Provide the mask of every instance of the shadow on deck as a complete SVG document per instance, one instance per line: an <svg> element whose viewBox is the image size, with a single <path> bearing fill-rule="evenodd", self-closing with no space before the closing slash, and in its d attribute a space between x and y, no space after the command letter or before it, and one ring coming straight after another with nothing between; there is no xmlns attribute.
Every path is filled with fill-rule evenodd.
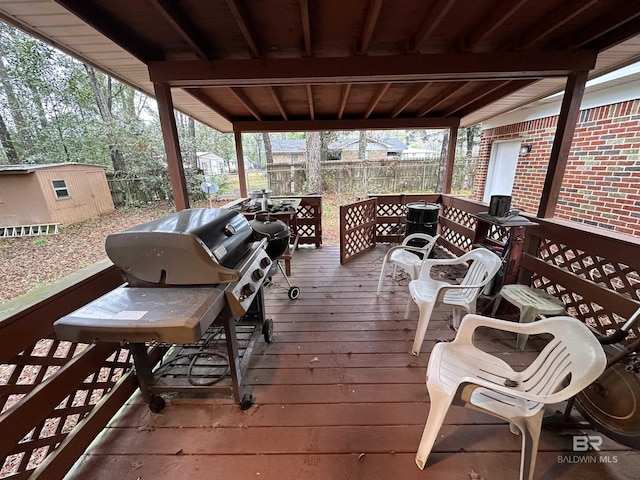
<svg viewBox="0 0 640 480"><path fill-rule="evenodd" d="M452 407L424 472L415 467L414 457L429 408L424 376L429 355L435 341L453 339L449 309L434 312L420 357L410 355L417 314L415 307L410 322L402 319L408 296L407 280L393 281L388 277L378 298L375 294L381 261L387 247L380 246L345 266L340 266L337 245L299 250L293 259L291 282L301 288L301 296L295 301L288 300L286 289L271 285L266 289L266 315L274 320L274 343L266 344L260 338L244 381L251 386L257 404L243 412L227 398L168 397L167 406L159 415L150 412L137 392L86 452L66 479L242 479L304 480L335 479L511 479L518 478L521 439L509 433L507 424L464 408ZM535 479L628 479L640 477L640 454L605 438L600 452L573 453L572 435L597 434L590 429L542 432ZM532 351L516 352L514 338L507 335L482 340L511 363L517 364ZM282 276L275 276L273 281L286 285Z"/></svg>

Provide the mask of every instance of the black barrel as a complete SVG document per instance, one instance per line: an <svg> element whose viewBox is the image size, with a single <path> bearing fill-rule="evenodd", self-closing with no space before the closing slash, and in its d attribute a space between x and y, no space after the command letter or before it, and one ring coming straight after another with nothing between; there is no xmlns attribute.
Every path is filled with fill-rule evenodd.
<svg viewBox="0 0 640 480"><path fill-rule="evenodd" d="M414 233L425 233L432 236L436 236L439 216L439 204L429 203L425 201L421 201L406 204L407 212L405 233L405 237ZM419 240L412 240L409 245L420 247L424 246L426 242Z"/></svg>

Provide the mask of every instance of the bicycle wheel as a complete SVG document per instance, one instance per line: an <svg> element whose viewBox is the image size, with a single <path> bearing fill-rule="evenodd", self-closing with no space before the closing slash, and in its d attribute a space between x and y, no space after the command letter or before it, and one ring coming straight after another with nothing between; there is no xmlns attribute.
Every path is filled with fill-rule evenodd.
<svg viewBox="0 0 640 480"><path fill-rule="evenodd" d="M635 449L640 449L640 378L633 372L627 371L623 362L619 362L606 370L596 381L577 395L575 405L579 412L591 423L594 428L615 441Z"/></svg>

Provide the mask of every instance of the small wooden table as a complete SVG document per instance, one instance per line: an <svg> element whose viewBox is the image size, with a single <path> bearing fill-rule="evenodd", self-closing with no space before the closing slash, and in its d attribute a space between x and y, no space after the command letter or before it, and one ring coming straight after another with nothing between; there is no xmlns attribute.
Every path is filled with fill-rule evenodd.
<svg viewBox="0 0 640 480"><path fill-rule="evenodd" d="M518 308L520 312L519 323L528 323L532 322L540 315L559 315L566 314L565 306L561 300L542 290L519 284L510 284L502 287L496 297L492 311L491 316L494 317L502 300L506 300L510 303ZM529 335L522 334L518 334L516 347L523 351Z"/></svg>

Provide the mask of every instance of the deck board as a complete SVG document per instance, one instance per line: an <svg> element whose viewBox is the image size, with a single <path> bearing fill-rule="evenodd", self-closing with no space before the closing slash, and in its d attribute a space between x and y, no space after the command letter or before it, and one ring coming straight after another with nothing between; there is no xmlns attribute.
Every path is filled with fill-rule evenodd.
<svg viewBox="0 0 640 480"><path fill-rule="evenodd" d="M93 479L227 479L320 480L349 479L470 479L474 471L484 479L512 479L518 476L521 439L509 433L506 423L481 413L452 407L424 472L418 469L413 460L430 405L424 379L429 354L435 342L453 339L449 309L435 311L420 357L410 355L417 313L415 308L409 320L402 320L408 296L406 277L393 281L388 274L380 296L375 296L381 260L387 247L379 247L345 266L340 266L338 246L324 246L320 249L306 248L295 253L290 281L301 288L301 296L293 302L287 298L285 281L279 273L265 292L266 313L274 322L274 343L266 344L261 338L255 347L245 377L257 404L243 412L228 397L168 395L166 408L158 414L151 413L137 392L96 440L68 476L66 480ZM572 434L596 433L588 428L561 432L542 431L536 479L627 479L640 477L640 454L605 438L601 452L589 452L589 458L597 463L566 463L572 453ZM535 339L530 340L524 353L515 351L515 335L481 336L479 341L514 365L522 364L534 353Z"/></svg>

